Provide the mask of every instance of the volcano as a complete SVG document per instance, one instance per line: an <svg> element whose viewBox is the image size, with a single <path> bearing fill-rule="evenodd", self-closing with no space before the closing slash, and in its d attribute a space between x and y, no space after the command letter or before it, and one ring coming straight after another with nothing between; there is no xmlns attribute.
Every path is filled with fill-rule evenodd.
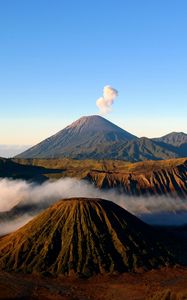
<svg viewBox="0 0 187 300"><path fill-rule="evenodd" d="M139 138L119 127L102 117L97 115L86 116L79 119L59 132L27 150L15 157L20 158L42 158L46 159L51 158L69 158L82 160L85 159L112 159L132 161L154 160L174 158L187 156L187 151L186 144L179 147L174 147L157 139Z"/></svg>
<svg viewBox="0 0 187 300"><path fill-rule="evenodd" d="M157 241L154 229L147 225L131 214L119 206L110 201L99 199L75 198L62 200L50 207L17 231L0 239L0 269L8 271L39 272L49 272L52 274L58 274L62 273L66 275L79 274L86 276L90 276L94 274L134 271L139 268L146 269L158 268L171 262L171 256L163 245Z"/></svg>
<svg viewBox="0 0 187 300"><path fill-rule="evenodd" d="M130 141L137 138L136 137L100 116L94 115L95 116L83 117L74 122L59 132L19 155L16 157L23 158L52 158L67 157L79 159L92 158L105 158L107 152L107 158L116 157L115 150L117 146L126 144L129 140Z"/></svg>

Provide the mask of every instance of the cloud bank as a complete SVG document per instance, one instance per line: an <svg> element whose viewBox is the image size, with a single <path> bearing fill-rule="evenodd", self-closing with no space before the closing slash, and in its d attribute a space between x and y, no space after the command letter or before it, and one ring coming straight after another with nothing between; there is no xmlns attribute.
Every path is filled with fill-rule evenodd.
<svg viewBox="0 0 187 300"><path fill-rule="evenodd" d="M186 223L187 209L187 200L176 199L168 197L132 197L120 194L115 190L102 191L96 188L91 184L84 181L68 178L55 181L49 181L42 184L38 185L21 180L14 180L4 179L0 180L0 235L13 231L25 224L41 211L60 199L74 197L96 197L110 200L136 215L149 223L162 224L174 224Z"/></svg>
<svg viewBox="0 0 187 300"><path fill-rule="evenodd" d="M108 113L112 110L112 106L115 100L118 95L118 91L110 86L108 85L104 87L103 92L103 96L99 98L96 102L96 104L99 109L101 115L104 115Z"/></svg>

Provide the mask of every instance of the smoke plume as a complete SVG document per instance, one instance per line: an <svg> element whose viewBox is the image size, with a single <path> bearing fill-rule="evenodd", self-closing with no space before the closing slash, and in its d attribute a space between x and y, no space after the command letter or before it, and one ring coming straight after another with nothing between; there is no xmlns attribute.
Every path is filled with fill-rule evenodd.
<svg viewBox="0 0 187 300"><path fill-rule="evenodd" d="M100 114L104 115L108 113L112 110L112 104L113 104L115 100L118 95L118 91L110 86L108 85L104 87L103 92L103 96L99 98L96 102L97 107L98 106L100 113Z"/></svg>
<svg viewBox="0 0 187 300"><path fill-rule="evenodd" d="M39 185L21 180L14 180L4 179L0 180L0 235L11 232L22 226L43 210L55 202L61 199L74 197L99 198L107 199L112 201L149 223L170 225L186 223L187 209L187 199L177 199L169 197L159 197L155 196L151 197L133 197L120 194L114 189L106 191L100 190L89 183L75 179L70 178L66 178L55 181L49 181Z"/></svg>

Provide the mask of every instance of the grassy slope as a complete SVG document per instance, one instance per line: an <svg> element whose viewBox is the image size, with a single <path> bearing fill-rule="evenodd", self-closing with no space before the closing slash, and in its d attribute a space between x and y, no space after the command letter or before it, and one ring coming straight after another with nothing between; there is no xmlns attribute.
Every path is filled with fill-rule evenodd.
<svg viewBox="0 0 187 300"><path fill-rule="evenodd" d="M93 169L105 171L131 172L147 172L164 168L168 168L175 167L184 163L187 159L187 158L170 159L166 160L154 161L148 160L148 161L133 163L125 161L115 160L77 160L69 159L63 158L65 159L13 159L12 161L19 163L19 164L37 166L52 169L86 169L88 170Z"/></svg>

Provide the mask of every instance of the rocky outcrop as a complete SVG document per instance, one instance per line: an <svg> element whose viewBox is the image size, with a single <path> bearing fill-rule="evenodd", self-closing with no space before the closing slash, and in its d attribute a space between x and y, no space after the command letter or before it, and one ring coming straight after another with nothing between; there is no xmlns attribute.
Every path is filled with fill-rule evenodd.
<svg viewBox="0 0 187 300"><path fill-rule="evenodd" d="M115 188L119 191L126 194L133 195L164 195L169 194L174 196L185 197L187 196L187 160L183 162L183 163L173 167L168 167L152 170L146 170L146 163L144 168L141 170L136 170L127 172L119 171L121 172L115 171L98 171L96 170L88 172L88 173L85 177L88 181L94 183L98 187L102 189L106 189Z"/></svg>

